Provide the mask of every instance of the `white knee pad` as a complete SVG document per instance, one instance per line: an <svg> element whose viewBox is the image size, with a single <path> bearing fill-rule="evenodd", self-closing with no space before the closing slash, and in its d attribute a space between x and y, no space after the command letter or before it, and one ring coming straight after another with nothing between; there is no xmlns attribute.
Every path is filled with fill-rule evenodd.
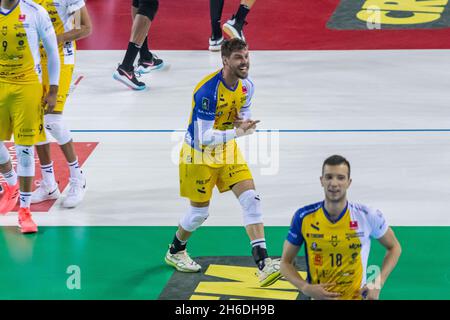
<svg viewBox="0 0 450 320"><path fill-rule="evenodd" d="M209 215L208 211L210 207L200 207L202 208L194 207L190 206L187 212L179 222L181 227L185 230L191 232L195 231L198 227L200 227L205 220L206 220Z"/></svg>
<svg viewBox="0 0 450 320"><path fill-rule="evenodd" d="M35 173L34 147L32 146L28 146L16 145L16 152L18 164L17 165L17 172L18 176L25 177L34 177Z"/></svg>
<svg viewBox="0 0 450 320"><path fill-rule="evenodd" d="M45 131L55 138L59 145L63 145L67 143L72 139L70 131L64 122L61 114L48 114L44 116L45 127L47 131Z"/></svg>
<svg viewBox="0 0 450 320"><path fill-rule="evenodd" d="M239 196L239 201L242 207L243 211L244 225L247 226L247 225L263 223L262 215L261 204L260 198L254 190L248 190L244 192Z"/></svg>
<svg viewBox="0 0 450 320"><path fill-rule="evenodd" d="M10 160L10 156L8 151L6 147L3 142L4 141L0 141L0 164L5 164Z"/></svg>

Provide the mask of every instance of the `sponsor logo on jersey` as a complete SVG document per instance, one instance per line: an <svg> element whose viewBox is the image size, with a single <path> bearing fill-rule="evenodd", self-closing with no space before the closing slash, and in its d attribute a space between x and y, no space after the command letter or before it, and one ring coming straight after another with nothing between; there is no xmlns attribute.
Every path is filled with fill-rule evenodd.
<svg viewBox="0 0 450 320"><path fill-rule="evenodd" d="M307 237L309 238L309 237L313 238L320 239L324 238L324 234L311 233L307 233Z"/></svg>
<svg viewBox="0 0 450 320"><path fill-rule="evenodd" d="M209 108L210 102L208 98L204 97L202 99L202 109L205 110L209 110Z"/></svg>
<svg viewBox="0 0 450 320"><path fill-rule="evenodd" d="M321 252L322 250L323 249L319 248L316 242L312 242L311 247L310 246L311 251L316 252Z"/></svg>
<svg viewBox="0 0 450 320"><path fill-rule="evenodd" d="M340 240L338 240L338 236L336 235L332 235L331 238L331 240L329 241L333 247L336 247L340 242Z"/></svg>
<svg viewBox="0 0 450 320"><path fill-rule="evenodd" d="M360 232L350 233L346 233L346 239L349 240L352 238L363 238L364 236L364 232L362 231Z"/></svg>
<svg viewBox="0 0 450 320"><path fill-rule="evenodd" d="M351 230L355 230L358 229L358 222L356 221L350 221L350 228Z"/></svg>
<svg viewBox="0 0 450 320"><path fill-rule="evenodd" d="M26 15L24 14L19 14L18 19L19 22L25 22L26 18Z"/></svg>
<svg viewBox="0 0 450 320"><path fill-rule="evenodd" d="M350 264L355 264L356 262L357 256L358 258L358 252L357 254L356 252L352 254L351 257L352 261L351 259Z"/></svg>
<svg viewBox="0 0 450 320"><path fill-rule="evenodd" d="M360 243L353 243L349 245L349 249L357 250L358 249L362 247L362 244Z"/></svg>
<svg viewBox="0 0 450 320"><path fill-rule="evenodd" d="M315 254L314 257L314 265L318 266L322 266L323 264L323 256L320 254Z"/></svg>

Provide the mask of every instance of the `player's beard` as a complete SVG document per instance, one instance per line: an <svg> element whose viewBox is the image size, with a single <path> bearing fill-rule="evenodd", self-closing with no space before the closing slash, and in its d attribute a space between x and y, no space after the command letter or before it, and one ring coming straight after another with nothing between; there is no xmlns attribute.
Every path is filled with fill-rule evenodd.
<svg viewBox="0 0 450 320"><path fill-rule="evenodd" d="M249 67L250 64L248 63L246 64L240 64L239 66L233 67L232 72L233 70L234 75L240 79L245 79L248 77ZM246 69L245 70L241 70L242 67L246 67Z"/></svg>

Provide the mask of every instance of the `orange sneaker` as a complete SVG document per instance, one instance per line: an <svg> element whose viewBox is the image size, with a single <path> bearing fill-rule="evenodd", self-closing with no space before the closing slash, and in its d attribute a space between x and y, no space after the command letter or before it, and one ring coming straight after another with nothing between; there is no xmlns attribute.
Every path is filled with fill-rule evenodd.
<svg viewBox="0 0 450 320"><path fill-rule="evenodd" d="M13 210L13 209L17 203L17 200L19 196L19 183L13 186L11 186L6 183L2 183L1 187L0 196L1 194L0 203L0 214L5 214Z"/></svg>
<svg viewBox="0 0 450 320"><path fill-rule="evenodd" d="M38 230L36 223L32 220L31 213L29 208L20 208L18 213L19 219L19 225L22 233L36 233Z"/></svg>

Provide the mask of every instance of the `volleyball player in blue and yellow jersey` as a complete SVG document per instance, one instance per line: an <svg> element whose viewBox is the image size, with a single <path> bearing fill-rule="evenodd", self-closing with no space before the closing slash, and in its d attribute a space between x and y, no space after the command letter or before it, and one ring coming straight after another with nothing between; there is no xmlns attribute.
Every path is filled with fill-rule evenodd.
<svg viewBox="0 0 450 320"><path fill-rule="evenodd" d="M347 201L346 192L351 183L350 174L350 164L345 158L335 155L324 161L321 181L325 191L325 200L299 209L294 215L284 247L281 264L282 274L306 295L316 299L378 299L380 291L388 276L395 266L400 255L401 248L392 230L387 224L381 212L361 204L352 203ZM367 283L367 264L370 250L371 238L378 240L387 250L380 273L375 275L374 282ZM301 246L304 246L307 265L307 273L308 277L306 281L300 277L292 263Z"/></svg>
<svg viewBox="0 0 450 320"><path fill-rule="evenodd" d="M49 16L45 9L30 0L1 0L0 13L0 120L0 171L6 181L2 186L2 197L0 201L0 213L11 211L17 201L17 195L19 188L17 176L19 176L20 188L20 198L19 225L23 233L37 232L37 227L31 217L30 208L32 181L35 172L33 145L46 139L43 124L43 116L44 110L41 103L43 93L42 86L42 71L39 48L41 40L48 55L49 88L48 93L44 99L47 108L50 112L56 105L60 68L56 35ZM9 154L3 142L10 139L13 133L17 157L17 175L12 166Z"/></svg>
<svg viewBox="0 0 450 320"><path fill-rule="evenodd" d="M181 151L179 168L181 196L188 198L190 202L189 209L179 222L179 227L165 257L165 262L183 272L198 272L202 267L191 259L185 250L188 238L209 216L208 210L213 188L217 186L220 192L232 190L242 206L245 227L252 244L252 254L257 265L260 286L269 286L280 278L279 261L270 259L267 253L260 199L256 192L251 173L236 143L235 138L254 133L258 121L251 120L250 107L255 85L248 79L249 55L246 43L239 39L233 39L222 44L222 53L223 69L213 73L201 81L194 90L191 114L184 144Z"/></svg>

